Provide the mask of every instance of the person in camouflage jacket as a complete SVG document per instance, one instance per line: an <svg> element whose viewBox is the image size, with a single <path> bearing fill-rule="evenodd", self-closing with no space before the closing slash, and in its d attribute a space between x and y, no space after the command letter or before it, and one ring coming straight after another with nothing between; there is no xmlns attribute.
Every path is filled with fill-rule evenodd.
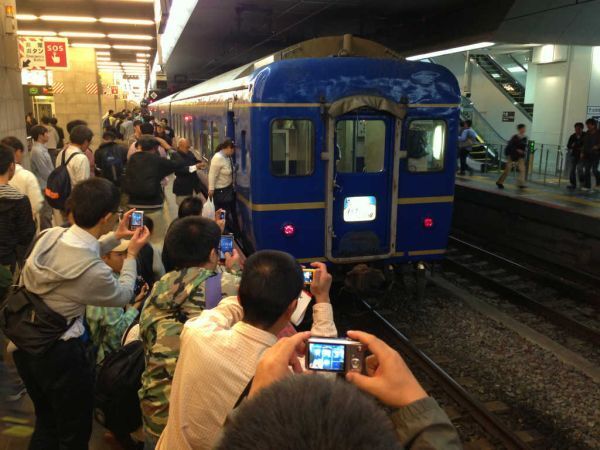
<svg viewBox="0 0 600 450"><path fill-rule="evenodd" d="M177 221L171 227L165 238L165 244L171 255L177 255L174 259L176 269L164 275L155 285L143 308L140 318L140 335L144 345L146 367L142 375L142 386L138 393L140 400L146 444L146 448L153 448L168 420L170 390L180 349L179 337L187 320L198 316L207 307L207 297L214 297L213 287L209 280L213 277L221 276L220 291L215 295L222 296L237 295L240 277L237 254L226 260L227 273L217 274L218 256L217 250L220 239L220 230L214 221L196 216L191 216Z"/></svg>

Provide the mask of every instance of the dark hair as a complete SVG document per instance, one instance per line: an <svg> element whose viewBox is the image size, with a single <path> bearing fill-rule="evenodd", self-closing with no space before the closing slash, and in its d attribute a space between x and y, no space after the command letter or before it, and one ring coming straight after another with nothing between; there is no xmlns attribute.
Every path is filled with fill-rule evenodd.
<svg viewBox="0 0 600 450"><path fill-rule="evenodd" d="M525 128L526 126L527 125L521 123L517 125L517 129L519 130Z"/></svg>
<svg viewBox="0 0 600 450"><path fill-rule="evenodd" d="M113 114L114 112L114 110L110 109L108 111L109 114Z"/></svg>
<svg viewBox="0 0 600 450"><path fill-rule="evenodd" d="M464 122L467 127L471 127L472 125L472 120L465 120Z"/></svg>
<svg viewBox="0 0 600 450"><path fill-rule="evenodd" d="M113 141L116 139L116 135L115 132L108 128L105 131L102 136L103 140Z"/></svg>
<svg viewBox="0 0 600 450"><path fill-rule="evenodd" d="M118 210L120 203L120 194L118 188L112 183L104 178L94 177L79 183L75 185L68 200L76 224L83 228L90 228L96 225L105 216L109 213L113 213Z"/></svg>
<svg viewBox="0 0 600 450"><path fill-rule="evenodd" d="M592 118L588 118L585 123L587 124L585 125L592 125L597 126L597 124L596 120Z"/></svg>
<svg viewBox="0 0 600 450"><path fill-rule="evenodd" d="M38 140L39 136L48 133L48 129L42 125L37 125L33 127L32 127L30 131L30 134L33 140L36 141Z"/></svg>
<svg viewBox="0 0 600 450"><path fill-rule="evenodd" d="M154 134L154 126L150 123L142 123L140 127L142 134L146 134L150 135Z"/></svg>
<svg viewBox="0 0 600 450"><path fill-rule="evenodd" d="M168 123L168 119L166 118L162 118L161 121L166 123L167 125Z"/></svg>
<svg viewBox="0 0 600 450"><path fill-rule="evenodd" d="M7 145L12 148L16 151L24 151L25 149L24 145L23 144L19 139L13 136L9 136L4 138L0 141L0 143Z"/></svg>
<svg viewBox="0 0 600 450"><path fill-rule="evenodd" d="M398 450L402 448L391 421L382 408L377 405L375 401L350 384L343 381L332 381L320 376L299 375L288 377L260 391L257 396L245 401L227 423L217 449L225 450L279 449L296 450L313 449L326 450L349 449Z"/></svg>
<svg viewBox="0 0 600 450"><path fill-rule="evenodd" d="M136 145L136 147L141 147L142 151L147 151L154 150L160 145L158 141L152 136L148 135L143 135L137 140Z"/></svg>
<svg viewBox="0 0 600 450"><path fill-rule="evenodd" d="M202 265L208 262L212 250L216 250L219 246L221 233L217 224L213 220L198 216L189 216L182 219L178 219L172 223L165 237L164 244L165 251L169 256L170 265L175 269L180 269Z"/></svg>
<svg viewBox="0 0 600 450"><path fill-rule="evenodd" d="M218 145L215 151L220 151L226 148L235 147L235 143L231 140L229 139L224 141Z"/></svg>
<svg viewBox="0 0 600 450"><path fill-rule="evenodd" d="M2 143L0 146L0 175L6 174L9 169L10 165L14 163L15 161L14 151L12 147Z"/></svg>
<svg viewBox="0 0 600 450"><path fill-rule="evenodd" d="M584 124L582 122L578 122L574 124L574 127L577 128L582 128L582 129L584 128Z"/></svg>
<svg viewBox="0 0 600 450"><path fill-rule="evenodd" d="M263 328L269 328L279 319L293 301L299 297L304 283L302 270L300 266L290 254L284 252L272 250L266 250L255 253L247 259L239 288L239 294L240 302L244 310L244 321L252 325Z"/></svg>
<svg viewBox="0 0 600 450"><path fill-rule="evenodd" d="M46 116L44 116L41 118L41 122L46 125L50 124L50 117Z"/></svg>
<svg viewBox="0 0 600 450"><path fill-rule="evenodd" d="M146 215L144 215L143 220L143 225L147 227L150 233L152 233L154 230L154 222L152 218Z"/></svg>
<svg viewBox="0 0 600 450"><path fill-rule="evenodd" d="M50 119L50 121L52 125L56 125L58 122L57 118L54 117Z"/></svg>
<svg viewBox="0 0 600 450"><path fill-rule="evenodd" d="M144 123L140 120L137 120L133 121L133 125L134 127L139 126L140 126Z"/></svg>
<svg viewBox="0 0 600 450"><path fill-rule="evenodd" d="M86 141L91 142L93 138L93 132L85 125L79 125L75 127L70 131L70 142L79 145L83 145Z"/></svg>
<svg viewBox="0 0 600 450"><path fill-rule="evenodd" d="M72 130L76 127L81 125L86 126L87 126L87 122L86 122L82 120L77 119L67 123L66 128L68 133L70 134Z"/></svg>
<svg viewBox="0 0 600 450"><path fill-rule="evenodd" d="M189 196L184 199L181 203L178 210L178 218L181 218L189 216L197 216L201 215L202 210L203 206L202 200L198 197L193 196Z"/></svg>

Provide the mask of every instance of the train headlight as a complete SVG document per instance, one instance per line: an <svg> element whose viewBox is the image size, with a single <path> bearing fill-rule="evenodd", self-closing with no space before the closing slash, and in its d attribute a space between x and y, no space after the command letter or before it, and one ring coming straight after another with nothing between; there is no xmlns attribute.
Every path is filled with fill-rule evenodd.
<svg viewBox="0 0 600 450"><path fill-rule="evenodd" d="M295 235L296 231L296 226L291 223L287 223L283 225L281 229L284 236L287 237L292 237Z"/></svg>
<svg viewBox="0 0 600 450"><path fill-rule="evenodd" d="M434 224L434 222L433 218L429 217L425 217L423 220L423 227L427 229L429 229L433 228Z"/></svg>

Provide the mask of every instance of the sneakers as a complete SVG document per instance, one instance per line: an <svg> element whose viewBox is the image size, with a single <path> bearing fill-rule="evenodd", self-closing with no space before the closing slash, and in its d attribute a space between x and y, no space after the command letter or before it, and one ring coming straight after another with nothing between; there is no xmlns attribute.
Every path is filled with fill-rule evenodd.
<svg viewBox="0 0 600 450"><path fill-rule="evenodd" d="M9 402L13 402L17 401L23 397L27 393L26 388L24 384L20 379L18 381L6 387L5 401Z"/></svg>
<svg viewBox="0 0 600 450"><path fill-rule="evenodd" d="M496 186L500 189L504 189L504 185L502 183L496 182Z"/></svg>

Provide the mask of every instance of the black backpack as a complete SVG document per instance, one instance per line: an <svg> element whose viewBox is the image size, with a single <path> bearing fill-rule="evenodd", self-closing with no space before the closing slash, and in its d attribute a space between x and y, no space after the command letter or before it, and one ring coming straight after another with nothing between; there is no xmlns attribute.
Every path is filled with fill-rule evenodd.
<svg viewBox="0 0 600 450"><path fill-rule="evenodd" d="M44 191L44 195L49 205L55 209L64 210L66 201L70 194L72 189L70 177L67 168L67 166L72 159L80 153L78 152L73 153L65 162L66 149L62 154L62 158L61 165L53 170L48 177L46 187ZM86 156L82 153L83 156Z"/></svg>
<svg viewBox="0 0 600 450"><path fill-rule="evenodd" d="M115 185L119 186L124 169L123 159L117 147L112 146L107 149L102 158L101 173L102 177L110 181Z"/></svg>
<svg viewBox="0 0 600 450"><path fill-rule="evenodd" d="M142 424L142 418L138 391L141 387L141 377L145 368L144 349L142 340L136 340L107 355L98 371L96 381L94 414L97 421L116 435L122 435L130 433L138 429Z"/></svg>

